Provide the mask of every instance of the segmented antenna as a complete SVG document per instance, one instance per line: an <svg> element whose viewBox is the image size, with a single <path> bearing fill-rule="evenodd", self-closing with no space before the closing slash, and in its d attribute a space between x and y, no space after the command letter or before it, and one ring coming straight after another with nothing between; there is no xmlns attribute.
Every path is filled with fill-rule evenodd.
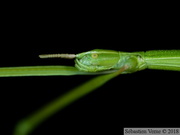
<svg viewBox="0 0 180 135"><path fill-rule="evenodd" d="M75 58L77 56L74 54L43 54L38 56L41 58L58 58L71 59Z"/></svg>

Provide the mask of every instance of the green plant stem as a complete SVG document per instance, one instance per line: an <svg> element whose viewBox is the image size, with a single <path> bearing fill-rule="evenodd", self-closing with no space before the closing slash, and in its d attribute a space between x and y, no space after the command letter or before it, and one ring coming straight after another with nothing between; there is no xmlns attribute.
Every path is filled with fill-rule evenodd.
<svg viewBox="0 0 180 135"><path fill-rule="evenodd" d="M50 76L59 75L63 76L78 75L90 75L105 74L115 72L115 70L106 71L98 72L86 72L80 71L76 68L72 66L26 66L22 67L4 67L0 68L0 77L10 77L27 76Z"/></svg>

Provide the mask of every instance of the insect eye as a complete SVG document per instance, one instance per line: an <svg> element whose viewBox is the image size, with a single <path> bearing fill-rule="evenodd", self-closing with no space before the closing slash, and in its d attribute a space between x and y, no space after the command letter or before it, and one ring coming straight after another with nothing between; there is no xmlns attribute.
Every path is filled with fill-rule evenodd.
<svg viewBox="0 0 180 135"><path fill-rule="evenodd" d="M94 53L90 56L92 56L92 58L97 58L98 56L98 54Z"/></svg>

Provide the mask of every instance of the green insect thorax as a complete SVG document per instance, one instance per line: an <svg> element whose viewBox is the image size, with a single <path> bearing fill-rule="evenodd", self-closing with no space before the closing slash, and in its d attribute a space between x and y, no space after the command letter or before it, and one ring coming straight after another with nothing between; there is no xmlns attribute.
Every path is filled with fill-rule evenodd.
<svg viewBox="0 0 180 135"><path fill-rule="evenodd" d="M96 49L91 51L81 53L76 55L75 64L76 62L75 66L80 70L88 72L94 72L106 70L113 69L117 64L120 58L119 51L109 50Z"/></svg>

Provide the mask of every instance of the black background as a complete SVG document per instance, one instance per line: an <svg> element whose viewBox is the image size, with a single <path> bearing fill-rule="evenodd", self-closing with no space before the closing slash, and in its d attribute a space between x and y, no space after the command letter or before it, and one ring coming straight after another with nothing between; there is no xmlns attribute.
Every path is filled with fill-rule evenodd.
<svg viewBox="0 0 180 135"><path fill-rule="evenodd" d="M74 6L73 2L66 5L60 4L48 5L48 3L42 3L38 5L29 6L29 4L17 7L12 3L2 10L1 29L1 47L0 51L1 67L16 66L57 65L72 65L75 63L71 60L47 59L39 59L37 55L45 53L78 53L95 49L109 49L132 52L139 51L166 49L180 49L179 42L179 17L177 8L166 3L157 4L153 3L139 5L139 3L118 4L113 6L108 5L88 6L89 4L82 6ZM179 90L179 72L150 70L143 71L126 75L121 75L114 79L95 91L75 102L62 111L56 114L39 126L31 135L47 134L78 133L78 134L95 133L103 133L111 132L122 133L123 127L167 127L178 126L175 121L179 121L179 98L178 94ZM94 77L94 76L51 76L47 77L20 77L0 78L1 86L1 124L2 122L1 131L5 134L11 134L15 124L21 119L27 116L42 106L69 90Z"/></svg>

